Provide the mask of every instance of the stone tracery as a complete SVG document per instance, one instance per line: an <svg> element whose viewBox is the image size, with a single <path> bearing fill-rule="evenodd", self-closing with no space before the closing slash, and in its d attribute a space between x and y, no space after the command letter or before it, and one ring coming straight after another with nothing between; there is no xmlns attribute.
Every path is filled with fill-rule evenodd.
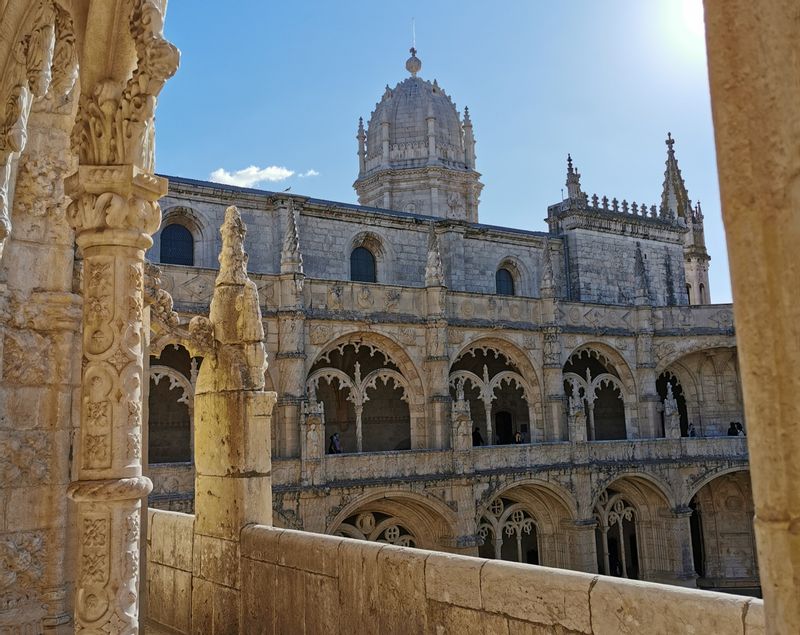
<svg viewBox="0 0 800 635"><path fill-rule="evenodd" d="M330 437L335 432L339 432L344 453L411 448L410 389L408 381L388 355L372 344L356 341L343 341L320 355L306 380L307 390L314 400L325 404L326 436Z"/></svg>

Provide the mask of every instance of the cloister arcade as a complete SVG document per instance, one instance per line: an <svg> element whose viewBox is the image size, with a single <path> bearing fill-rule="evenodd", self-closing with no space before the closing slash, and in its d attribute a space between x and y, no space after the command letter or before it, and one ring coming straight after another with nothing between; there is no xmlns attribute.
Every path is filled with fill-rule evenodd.
<svg viewBox="0 0 800 635"><path fill-rule="evenodd" d="M633 438L631 418L636 406L636 392L632 376L621 356L602 347L592 347L584 346L571 353L563 368L564 388L570 407L571 413L582 406L586 423L586 440L616 440Z"/></svg>
<svg viewBox="0 0 800 635"><path fill-rule="evenodd" d="M332 500L342 501L334 515L321 522L336 504L321 499L305 513L300 502L290 514L276 507L276 518L283 525L379 542L466 553L489 558L603 573L608 575L685 584L758 592L752 524L752 500L747 472L717 474L709 467L705 478L632 464L629 470L591 465L544 468L545 480L537 480L520 453L516 471L490 485L482 476L467 473L456 483L450 473L449 448L437 446L429 399L437 388L420 380L426 362L415 357L415 350L376 332L354 331L320 344L302 368L305 401L320 404L321 433L313 438L300 433L300 439L319 438L319 458L305 450L299 462L332 460L326 476L334 493L337 479L353 479ZM724 436L727 419L742 420L734 348L713 348L673 355L651 371L649 388L620 352L602 342L590 342L567 352L554 384L563 390L563 417L569 419L571 406L578 402L588 449L598 440L597 451L615 457L636 438L640 443L641 391L657 394L656 413L663 425L654 427L657 436L668 437L667 416L679 419L680 436L687 437L691 423L697 436ZM545 412L543 387L532 354L502 337L484 337L465 344L447 360L446 375L450 402L467 402L472 428L477 429L486 448L475 448L474 455L497 453L487 466L505 466L505 444L541 445L533 459L563 461L564 438L546 436ZM156 341L150 369L150 460L190 460L192 390L200 358L192 359L183 347ZM409 452L408 474L414 474L423 465L439 475L435 484L414 485L394 471L401 457ZM332 434L338 433L344 458L324 457ZM295 477L275 475L275 485L291 492ZM292 457L278 457L283 475L292 474ZM359 462L358 454L381 453L369 463ZM166 455L163 448L178 444L184 453ZM363 477L372 484L354 486ZM356 486L361 495L345 494ZM301 412L297 426L307 425Z"/></svg>
<svg viewBox="0 0 800 635"><path fill-rule="evenodd" d="M358 337L343 340L320 354L311 368L306 381L306 390L310 399L324 404L327 439L338 433L343 452L372 452L412 449L412 411L416 430L420 431L421 419L418 414L418 400L413 399L409 381L392 358L372 343L361 341Z"/></svg>
<svg viewBox="0 0 800 635"><path fill-rule="evenodd" d="M469 404L474 429L478 431L473 440L473 445L503 445L518 442L527 443L541 439L541 412L538 383L532 369L524 369L509 345L490 341L479 341L464 349L456 358L450 368L449 379L450 396L454 399L462 393Z"/></svg>
<svg viewBox="0 0 800 635"><path fill-rule="evenodd" d="M666 383L671 384L680 411L681 429L685 436L688 423L694 426L697 436L716 436L725 435L731 422L739 422L746 428L744 420L744 409L741 396L739 367L735 348L711 348L689 353L671 361L658 370L657 390L662 401L666 396Z"/></svg>

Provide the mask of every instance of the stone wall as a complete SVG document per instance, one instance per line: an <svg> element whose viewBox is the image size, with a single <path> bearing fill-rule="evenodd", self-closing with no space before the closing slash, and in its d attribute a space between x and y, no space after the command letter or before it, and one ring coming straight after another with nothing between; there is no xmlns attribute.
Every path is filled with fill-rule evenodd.
<svg viewBox="0 0 800 635"><path fill-rule="evenodd" d="M682 244L646 239L635 239L626 236L576 228L567 233L571 299L584 302L610 304L634 304L641 283L636 268L636 258L637 244L641 250L651 303L661 306L688 305L683 258Z"/></svg>
<svg viewBox="0 0 800 635"><path fill-rule="evenodd" d="M552 632L593 634L657 632L684 633L704 632L749 635L764 634L763 605L760 600L560 570L440 553L254 525L242 531L241 557L242 587L244 591L241 628L246 633L351 633L356 624L369 631L388 633L421 633ZM181 634L192 632L191 596L193 551L192 534L194 516L150 509L147 542L148 618L152 627L170 629Z"/></svg>
<svg viewBox="0 0 800 635"><path fill-rule="evenodd" d="M188 633L191 625L192 576L193 558L193 538L194 516L175 512L149 510L147 528L147 561L146 570L147 592L147 614L150 621L172 628L181 633Z"/></svg>
<svg viewBox="0 0 800 635"><path fill-rule="evenodd" d="M242 566L244 597L242 628L247 633L351 633L355 624L365 631L387 633L522 633L545 632L596 634L641 632L755 634L764 632L763 603L759 600L531 566L419 550L252 525L243 531Z"/></svg>

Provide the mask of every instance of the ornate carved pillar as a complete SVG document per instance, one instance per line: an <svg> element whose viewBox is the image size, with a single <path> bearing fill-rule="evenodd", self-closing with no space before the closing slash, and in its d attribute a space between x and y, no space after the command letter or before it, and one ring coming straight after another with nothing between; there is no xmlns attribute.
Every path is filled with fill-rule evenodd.
<svg viewBox="0 0 800 635"><path fill-rule="evenodd" d="M314 391L309 392L310 399L302 404L301 425L302 429L301 452L301 480L303 485L318 485L325 481L322 471L322 460L325 449L323 445L325 429L324 404L313 399Z"/></svg>
<svg viewBox="0 0 800 635"><path fill-rule="evenodd" d="M282 198L276 204L285 220L285 234L281 254L280 296L278 312L278 350L276 356L279 400L278 405L281 426L276 435L278 456L298 456L301 452L302 439L300 435L301 407L305 398L305 313L303 289L305 279L298 224L298 214L291 199Z"/></svg>
<svg viewBox="0 0 800 635"><path fill-rule="evenodd" d="M543 385L545 396L545 401L543 410L545 430L545 441L560 441L569 439L569 431L563 429L564 419L564 404L565 400L561 359L561 352L560 329L555 326L544 327L543 340Z"/></svg>
<svg viewBox="0 0 800 635"><path fill-rule="evenodd" d="M697 576L694 567L690 520L693 510L687 507L682 507L672 510L671 518L664 518L665 522L671 535L670 543L672 548L671 558L673 562L673 570L675 574L675 580L670 580L671 583L689 587L696 587Z"/></svg>
<svg viewBox="0 0 800 635"><path fill-rule="evenodd" d="M167 181L153 175L154 112L157 96L166 81L178 68L179 52L162 38L163 16L160 3L149 0L132 0L129 18L130 35L136 52L136 63L128 80L105 79L92 86L84 81L72 142L80 163L77 173L67 179L67 194L73 199L67 212L84 259L83 294L83 364L80 399L81 417L76 456L76 481L69 486L68 496L77 503L77 573L75 583L75 629L134 633L138 627L138 590L141 498L153 488L150 480L142 475L141 450L142 396L144 380L142 334L144 251L152 245L151 235L161 223L158 199L167 193Z"/></svg>
<svg viewBox="0 0 800 635"><path fill-rule="evenodd" d="M425 368L430 389L428 400L426 448L445 448L450 440L447 428L455 422L449 422L450 415L449 368L450 360L447 349L447 334L446 303L447 289L445 285L444 272L439 241L435 226L431 224L429 232L425 275L426 285L426 347Z"/></svg>

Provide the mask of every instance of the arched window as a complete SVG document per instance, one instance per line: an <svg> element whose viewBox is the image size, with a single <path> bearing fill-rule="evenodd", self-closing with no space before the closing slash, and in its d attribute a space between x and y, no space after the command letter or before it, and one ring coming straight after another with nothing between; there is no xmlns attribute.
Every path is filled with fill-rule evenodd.
<svg viewBox="0 0 800 635"><path fill-rule="evenodd" d="M496 273L496 293L499 295L506 295L511 296L515 295L514 282L513 276L509 270L505 268L500 268Z"/></svg>
<svg viewBox="0 0 800 635"><path fill-rule="evenodd" d="M692 289L691 284L686 283L686 287L687 297L689 304L692 304Z"/></svg>
<svg viewBox="0 0 800 635"><path fill-rule="evenodd" d="M161 255L160 259L161 263L194 266L194 240L190 231L182 225L174 223L164 227L161 233L160 241Z"/></svg>
<svg viewBox="0 0 800 635"><path fill-rule="evenodd" d="M351 253L350 261L351 267L351 281L376 283L376 263L375 258L372 253L366 247L356 247Z"/></svg>
<svg viewBox="0 0 800 635"><path fill-rule="evenodd" d="M699 304L703 304L707 303L708 300L706 296L706 293L704 284L700 283L699 286Z"/></svg>

